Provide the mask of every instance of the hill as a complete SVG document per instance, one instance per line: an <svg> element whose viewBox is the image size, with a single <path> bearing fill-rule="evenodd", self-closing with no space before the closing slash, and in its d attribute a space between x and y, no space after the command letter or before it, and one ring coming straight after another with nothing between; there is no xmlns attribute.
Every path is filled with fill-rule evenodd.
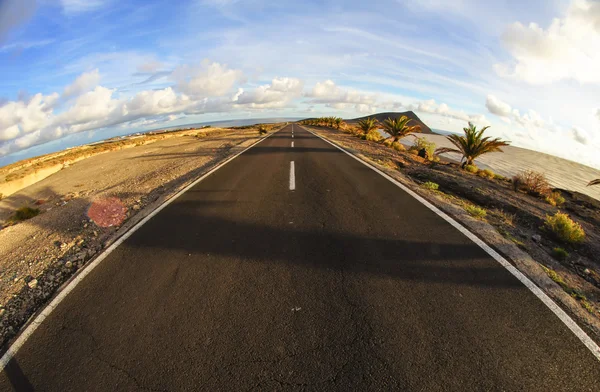
<svg viewBox="0 0 600 392"><path fill-rule="evenodd" d="M413 120L408 125L417 125L417 124L421 126L421 133L428 134L434 134L428 126L422 122L420 118L412 111L408 111L406 112L388 112L375 114L358 118L345 120L348 123L352 124L369 117L375 118L380 122L382 122L388 118L397 118L402 116L406 116Z"/></svg>

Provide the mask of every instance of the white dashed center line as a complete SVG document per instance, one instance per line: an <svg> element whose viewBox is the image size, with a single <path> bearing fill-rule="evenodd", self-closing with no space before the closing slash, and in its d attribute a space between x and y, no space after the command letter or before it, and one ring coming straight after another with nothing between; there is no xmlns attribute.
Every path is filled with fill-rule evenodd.
<svg viewBox="0 0 600 392"><path fill-rule="evenodd" d="M291 145L292 149L294 147L294 143L292 140Z"/></svg>
<svg viewBox="0 0 600 392"><path fill-rule="evenodd" d="M294 161L291 161L290 164L290 170L289 189L291 190L295 190L296 185L295 184L295 170Z"/></svg>

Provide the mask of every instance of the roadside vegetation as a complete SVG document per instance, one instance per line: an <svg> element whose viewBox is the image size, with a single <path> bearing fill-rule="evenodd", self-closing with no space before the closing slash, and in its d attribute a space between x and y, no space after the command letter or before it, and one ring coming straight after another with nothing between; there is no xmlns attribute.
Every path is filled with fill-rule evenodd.
<svg viewBox="0 0 600 392"><path fill-rule="evenodd" d="M484 154L494 152L502 152L501 147L508 146L509 142L503 141L498 138L492 139L489 137L484 137L484 133L490 126L484 127L479 131L474 124L470 123L468 127L463 128L465 136L453 135L446 136L447 138L456 148L444 147L437 149L436 154L449 153L457 153L462 155L461 165L464 169L468 166L474 166L474 160Z"/></svg>
<svg viewBox="0 0 600 392"><path fill-rule="evenodd" d="M554 188L544 174L526 169L511 178L507 178L487 168L477 168L476 159L488 153L502 153L503 147L508 146L508 141L486 136L489 127L478 128L472 123L465 127L463 135L452 135L447 137L453 146L448 148L438 148L424 136L418 136L419 127L413 127L407 118L390 119L380 123L373 118L367 118L353 124L344 123L339 130L327 120L314 120L306 124L323 127L324 135L350 148L388 171L399 172L401 177L419 185L422 192L426 192L430 198L435 198L459 207L475 219L489 223L500 235L527 253L542 266L550 278L554 280L587 311L598 317L598 340L600 340L600 227L600 202L580 193ZM439 154L454 153L459 155L460 161L455 162ZM415 137L412 145L400 140L409 135ZM556 273L558 269L568 277L568 284ZM599 179L589 182L590 186L600 184Z"/></svg>
<svg viewBox="0 0 600 392"><path fill-rule="evenodd" d="M40 214L40 209L36 208L33 208L25 206L18 209L9 217L5 223L5 227L10 226L15 224L32 218Z"/></svg>

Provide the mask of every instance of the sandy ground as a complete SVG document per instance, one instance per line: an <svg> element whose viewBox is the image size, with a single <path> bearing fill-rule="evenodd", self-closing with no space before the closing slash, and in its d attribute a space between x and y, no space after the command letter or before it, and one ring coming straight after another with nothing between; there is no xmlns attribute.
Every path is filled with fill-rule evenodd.
<svg viewBox="0 0 600 392"><path fill-rule="evenodd" d="M558 188L580 192L596 199L600 200L600 186L586 187L587 183L594 179L600 178L600 170L585 166L578 163L535 151L512 146L504 147L504 153L490 153L476 159L476 165L483 169L488 168L497 173L510 178L519 172L525 170L531 170L544 173L550 183ZM437 147L455 147L442 135L426 135L427 139L435 143ZM415 139L411 135L402 140L403 144L411 145ZM457 161L461 158L456 154L444 154Z"/></svg>
<svg viewBox="0 0 600 392"><path fill-rule="evenodd" d="M117 237L135 217L153 209L162 201L224 159L240 151L259 139L257 129L239 129L229 131L213 130L204 138L189 136L175 137L140 146L105 153L82 160L0 201L0 222L5 221L18 207L27 206L41 209L42 213L31 219L0 230L0 346L13 336L30 315L53 294L58 287Z"/></svg>

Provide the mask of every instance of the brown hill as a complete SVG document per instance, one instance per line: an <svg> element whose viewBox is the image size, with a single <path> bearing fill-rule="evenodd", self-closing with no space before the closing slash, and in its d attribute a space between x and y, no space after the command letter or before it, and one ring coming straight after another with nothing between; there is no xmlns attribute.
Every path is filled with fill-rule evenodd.
<svg viewBox="0 0 600 392"><path fill-rule="evenodd" d="M358 118L345 120L348 124L353 124L368 117L374 118L381 123L388 118L397 118L402 116L406 116L413 120L408 125L421 125L421 133L428 134L434 134L428 126L422 122L420 118L412 111L408 111L406 112L390 112L380 113Z"/></svg>

